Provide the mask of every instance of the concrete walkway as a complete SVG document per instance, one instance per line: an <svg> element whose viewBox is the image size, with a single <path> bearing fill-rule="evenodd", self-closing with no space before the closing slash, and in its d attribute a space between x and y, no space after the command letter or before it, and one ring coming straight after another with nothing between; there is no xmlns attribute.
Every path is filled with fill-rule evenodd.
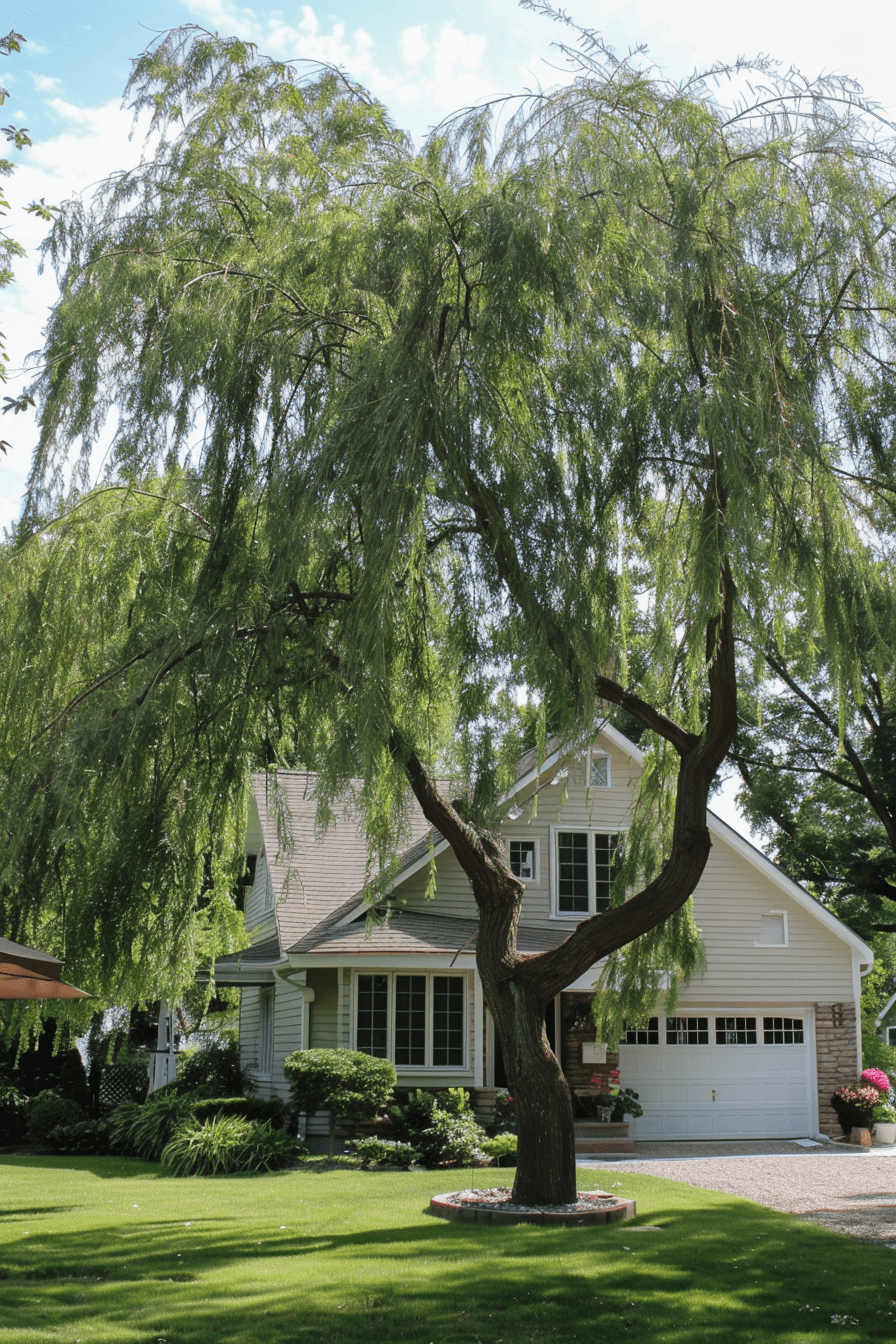
<svg viewBox="0 0 896 1344"><path fill-rule="evenodd" d="M896 1157L896 1146L877 1146L867 1149L839 1142L803 1140L688 1141L635 1141L635 1153L620 1154L582 1155L576 1163L581 1167L605 1166L618 1163L664 1161L692 1161L696 1159L719 1159L748 1158L760 1156L782 1156L795 1157L804 1155L865 1158L871 1155L875 1157Z"/></svg>

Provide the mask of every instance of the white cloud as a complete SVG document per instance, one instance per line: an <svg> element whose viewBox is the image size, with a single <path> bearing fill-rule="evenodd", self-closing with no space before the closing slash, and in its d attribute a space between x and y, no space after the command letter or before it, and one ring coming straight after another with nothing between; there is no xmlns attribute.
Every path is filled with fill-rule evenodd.
<svg viewBox="0 0 896 1344"><path fill-rule="evenodd" d="M58 78L39 74L32 72L31 77L38 92L49 94L59 92L62 87L62 81Z"/></svg>
<svg viewBox="0 0 896 1344"><path fill-rule="evenodd" d="M430 45L425 36L425 29L421 26L407 28L401 32L399 43L399 50L403 60L410 66L417 66L431 51Z"/></svg>

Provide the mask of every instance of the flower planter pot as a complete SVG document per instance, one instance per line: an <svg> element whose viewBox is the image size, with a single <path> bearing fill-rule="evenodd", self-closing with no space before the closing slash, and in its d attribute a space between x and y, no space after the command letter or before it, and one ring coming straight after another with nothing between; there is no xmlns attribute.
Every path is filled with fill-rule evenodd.
<svg viewBox="0 0 896 1344"><path fill-rule="evenodd" d="M874 1126L873 1135L873 1141L876 1146L888 1146L896 1144L896 1123L880 1122L876 1122Z"/></svg>

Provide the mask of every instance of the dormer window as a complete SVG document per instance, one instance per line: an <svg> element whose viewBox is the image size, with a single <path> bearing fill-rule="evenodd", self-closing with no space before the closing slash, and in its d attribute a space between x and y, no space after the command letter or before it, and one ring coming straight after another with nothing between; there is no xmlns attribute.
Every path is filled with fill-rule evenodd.
<svg viewBox="0 0 896 1344"><path fill-rule="evenodd" d="M610 767L610 757L606 754L593 751L590 755L589 772L589 783L591 788L609 788L611 784Z"/></svg>

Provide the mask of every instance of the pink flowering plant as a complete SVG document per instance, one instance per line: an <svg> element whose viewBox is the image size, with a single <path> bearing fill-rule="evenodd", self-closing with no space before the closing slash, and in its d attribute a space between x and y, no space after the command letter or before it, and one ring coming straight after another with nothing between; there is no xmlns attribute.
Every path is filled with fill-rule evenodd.
<svg viewBox="0 0 896 1344"><path fill-rule="evenodd" d="M877 1068L871 1068L864 1069L861 1075L860 1083L869 1085L874 1088L879 1092L888 1095L891 1089L891 1085L889 1077L885 1072Z"/></svg>
<svg viewBox="0 0 896 1344"><path fill-rule="evenodd" d="M872 1122L872 1112L879 1103L888 1099L890 1091L890 1080L887 1074L875 1067L864 1070L856 1086L842 1086L835 1090L831 1098L831 1105L836 1112L842 1131L848 1135L854 1127L868 1128Z"/></svg>

